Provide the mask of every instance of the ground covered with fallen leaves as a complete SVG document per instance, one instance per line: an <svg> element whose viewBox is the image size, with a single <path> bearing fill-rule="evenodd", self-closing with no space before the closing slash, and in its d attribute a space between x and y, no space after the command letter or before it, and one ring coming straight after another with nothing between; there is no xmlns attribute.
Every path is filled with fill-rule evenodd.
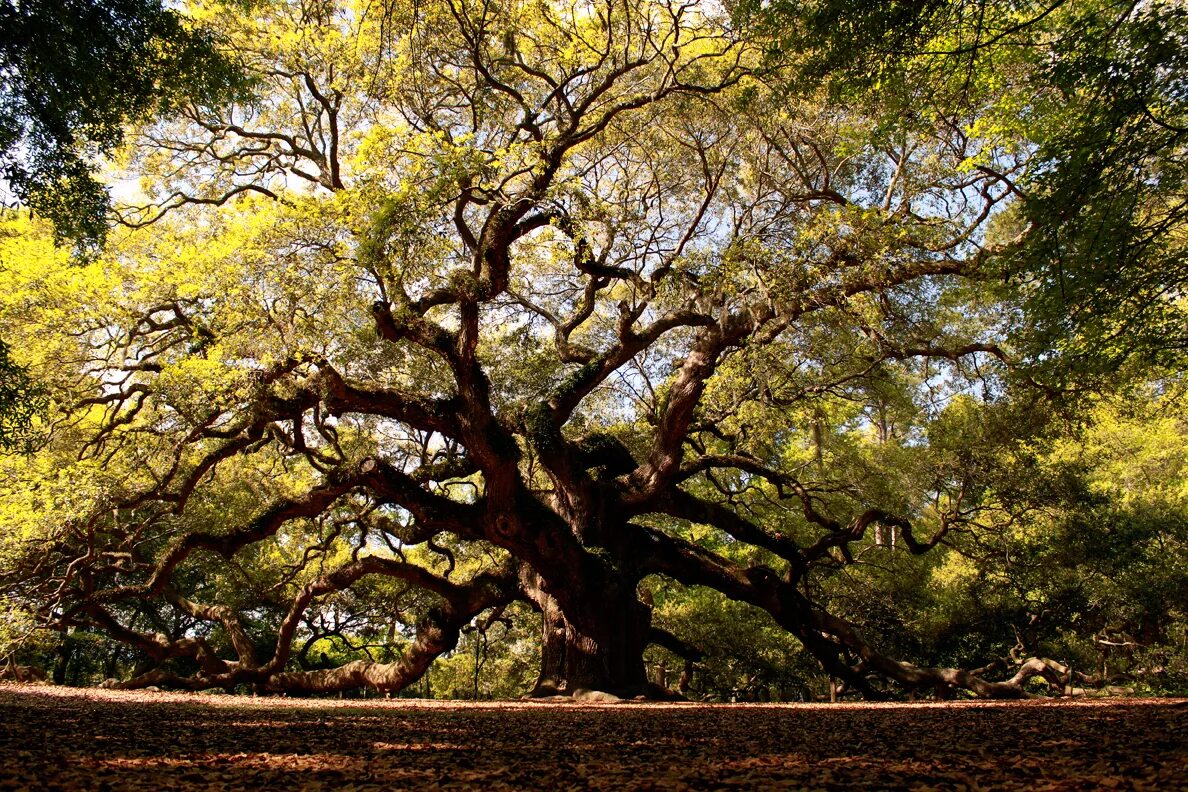
<svg viewBox="0 0 1188 792"><path fill-rule="evenodd" d="M139 693L8 685L0 687L0 789L125 789L225 789L348 790L453 788L514 789L742 789L763 788L1120 789L1188 789L1188 700L1145 700L1002 703L764 705L488 703L256 698L195 694Z"/></svg>

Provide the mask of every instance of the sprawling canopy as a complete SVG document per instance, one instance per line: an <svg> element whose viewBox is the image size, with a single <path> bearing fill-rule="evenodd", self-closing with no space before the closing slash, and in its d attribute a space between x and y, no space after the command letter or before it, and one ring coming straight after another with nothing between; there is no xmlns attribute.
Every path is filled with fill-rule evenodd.
<svg viewBox="0 0 1188 792"><path fill-rule="evenodd" d="M1053 265L1033 242L1054 157L1046 147L1067 98L1045 75L1052 48L1000 48L965 71L927 68L928 54L888 71L883 84L816 78L822 50L788 43L763 19L719 3L508 0L271 3L236 10L198 4L191 13L216 30L255 80L255 100L223 106L187 105L177 117L145 127L126 153L117 231L103 257L84 265L65 261L34 224L12 217L3 242L5 336L54 392L59 408L43 451L6 468L4 563L8 593L60 627L97 628L138 651L136 675L121 683L311 691L408 686L472 624L489 624L515 601L530 603L543 621L538 692L650 693L642 656L652 642L691 658L699 648L653 623L652 579L711 590L765 612L849 688L877 696L887 684L1016 696L1030 674L1056 678L1052 665L1035 659L1006 682L989 681L991 670L929 667L893 659L822 598L822 580L883 550L918 554L981 530L1008 511L984 456L959 452L992 403L1050 363L1055 349L1019 332L1025 307L1052 294ZM1136 21L1162 7L1058 2L1027 26L1011 20L1033 9L988 3L990 31L1044 37L1090 10ZM410 636L399 655L324 668L306 660L318 639L381 634ZM1183 193L1168 189L1134 216L1158 213L1160 256L1182 250ZM1150 110L1183 152L1181 120ZM947 28L930 32L920 47L945 45Z"/></svg>

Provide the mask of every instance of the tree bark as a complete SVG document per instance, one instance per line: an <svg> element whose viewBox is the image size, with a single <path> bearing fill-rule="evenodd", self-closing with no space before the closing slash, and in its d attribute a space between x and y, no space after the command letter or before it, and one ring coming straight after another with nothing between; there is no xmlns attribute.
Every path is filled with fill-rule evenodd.
<svg viewBox="0 0 1188 792"><path fill-rule="evenodd" d="M542 628L542 651L540 673L531 696L574 695L581 691L600 691L624 698L650 694L642 655L649 639L651 611L636 598L634 586L624 581L614 581L600 590L576 583L583 591L570 591L571 595L580 596L591 605L575 618L570 618L561 609L556 598L540 587L531 594L541 612Z"/></svg>

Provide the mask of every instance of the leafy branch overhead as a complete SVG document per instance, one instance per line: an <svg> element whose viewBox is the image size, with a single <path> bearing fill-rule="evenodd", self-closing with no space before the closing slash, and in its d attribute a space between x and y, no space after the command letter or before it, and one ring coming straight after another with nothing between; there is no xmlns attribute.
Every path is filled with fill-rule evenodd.
<svg viewBox="0 0 1188 792"><path fill-rule="evenodd" d="M101 243L107 232L108 188L94 177L101 156L111 156L124 140L125 127L198 100L217 101L240 88L243 78L207 31L194 28L185 17L156 0L5 0L0 6L0 172L13 196L53 223L60 237L88 243Z"/></svg>

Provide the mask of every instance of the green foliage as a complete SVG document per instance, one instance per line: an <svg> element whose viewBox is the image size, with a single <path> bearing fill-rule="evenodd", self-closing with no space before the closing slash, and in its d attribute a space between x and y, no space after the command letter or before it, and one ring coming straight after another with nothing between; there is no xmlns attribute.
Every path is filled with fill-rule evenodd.
<svg viewBox="0 0 1188 792"><path fill-rule="evenodd" d="M519 602L502 613L494 623L482 618L465 628L457 647L449 653L435 661L429 674L428 690L433 697L445 699L517 699L527 694L535 683L540 661L540 617L525 605Z"/></svg>
<svg viewBox="0 0 1188 792"><path fill-rule="evenodd" d="M1156 366L1181 364L1186 347L1184 288L1188 278L1184 223L1188 218L1185 165L1188 155L1188 8L1168 0L1139 4L1109 0L1052 3L1029 0L921 0L875 4L841 0L782 0L770 3L738 2L736 15L771 40L773 55L796 63L792 87L823 84L837 97L876 109L882 134L893 139L931 115L949 116L972 136L999 145L1022 144L1028 153L1026 170L1007 177L1022 202L1000 218L998 240L1003 278L1020 280L1027 320L1016 328L1016 341L1038 373L1053 384L1086 386L1136 358ZM1001 170L995 161L974 157L968 167Z"/></svg>
<svg viewBox="0 0 1188 792"><path fill-rule="evenodd" d="M31 451L40 436L37 425L44 417L49 404L46 390L30 378L28 370L11 359L9 347L0 340L0 450L9 451L16 450Z"/></svg>
<svg viewBox="0 0 1188 792"><path fill-rule="evenodd" d="M975 473L984 486L965 495L970 519L940 547L923 557L877 549L863 558L867 564L823 583L835 609L888 641L897 651L939 665L968 666L1012 651L1062 658L1080 670L1160 690L1184 690L1182 651L1188 620L1188 569L1183 562L1188 545L1188 481L1185 477L1188 430L1182 400L1148 394L1143 402L1102 401L1085 419L1083 430L1053 417L1037 424L1029 440L999 434L1006 442L992 440L996 409L968 404L947 409L930 430L933 451L950 460L957 449L964 459L956 469L945 462L952 475Z"/></svg>
<svg viewBox="0 0 1188 792"><path fill-rule="evenodd" d="M1028 187L1035 197L1026 203L1026 215L1036 228L1020 249L1034 279L1028 314L1035 323L1033 349L1059 348L1061 354L1051 362L1069 367L1072 376L1114 371L1134 356L1144 364L1180 366L1188 344L1183 293L1188 281L1188 250L1185 232L1188 208L1188 10L1180 2L1145 3L1130 14L1085 11L1068 19L1069 34L1053 46L1054 61L1044 70L1065 110L1035 121L1041 162Z"/></svg>
<svg viewBox="0 0 1188 792"><path fill-rule="evenodd" d="M122 143L126 126L189 101L217 100L240 86L240 77L231 63L219 52L210 34L194 29L182 15L156 0L4 0L0 5L0 171L15 196L53 223L59 236L91 243L103 241L107 229L108 190L93 175L101 155L110 155Z"/></svg>

